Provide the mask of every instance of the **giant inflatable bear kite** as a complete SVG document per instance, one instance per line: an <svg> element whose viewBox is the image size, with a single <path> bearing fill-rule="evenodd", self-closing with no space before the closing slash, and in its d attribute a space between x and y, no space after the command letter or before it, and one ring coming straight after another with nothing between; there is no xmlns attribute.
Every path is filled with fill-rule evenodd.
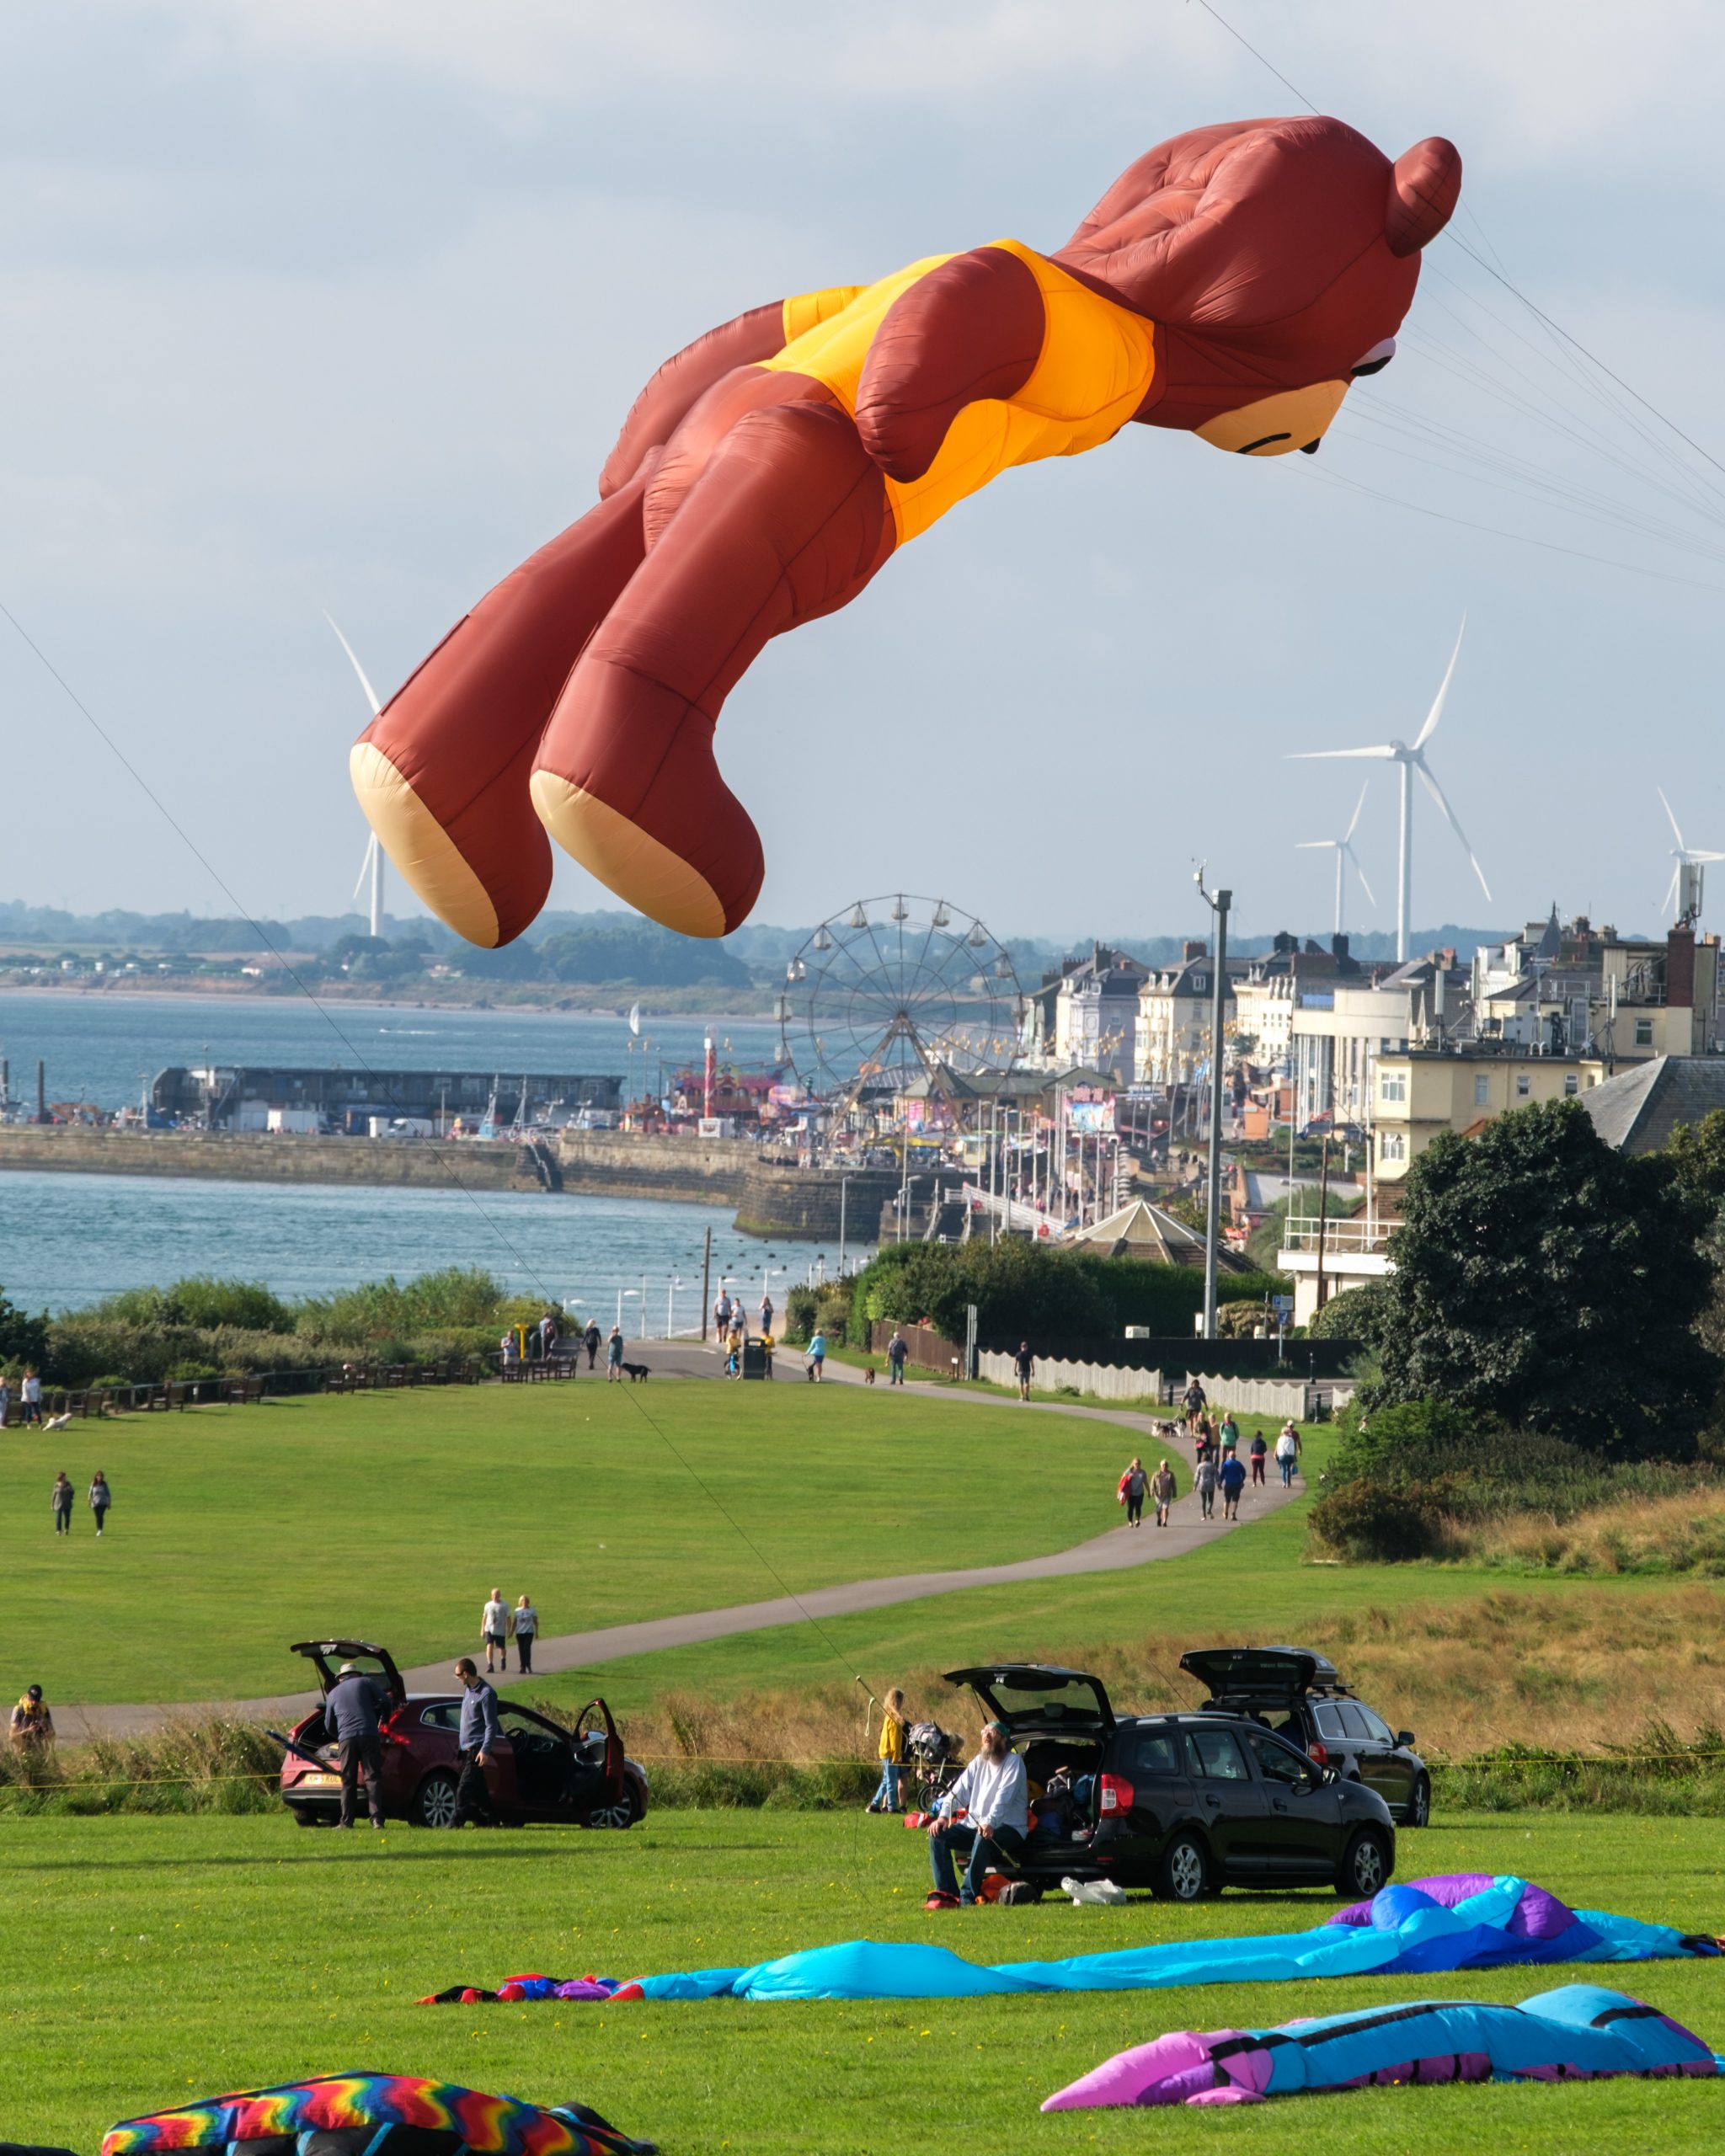
<svg viewBox="0 0 1725 2156"><path fill-rule="evenodd" d="M1460 193L1459 154L1434 136L1391 161L1335 119L1300 117L1214 125L1166 141L1130 166L1060 250L1046 255L1012 239L919 262L872 285L805 294L745 312L668 360L638 397L600 479L601 503L486 595L385 707L352 752L355 791L390 858L431 910L473 943L496 947L520 935L542 907L552 875L547 833L628 904L678 931L716 937L748 916L764 873L755 825L718 774L712 735L725 697L770 638L847 604L901 546L1009 467L1097 447L1131 421L1194 433L1230 453L1263 456L1316 448L1354 380L1385 365L1418 283L1419 251L1446 223Z"/></svg>

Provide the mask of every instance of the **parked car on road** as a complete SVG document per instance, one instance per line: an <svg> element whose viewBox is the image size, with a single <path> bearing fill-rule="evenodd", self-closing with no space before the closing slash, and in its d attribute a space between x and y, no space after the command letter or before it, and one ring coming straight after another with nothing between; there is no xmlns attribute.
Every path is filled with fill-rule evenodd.
<svg viewBox="0 0 1725 2156"><path fill-rule="evenodd" d="M1311 1651L1285 1646L1195 1650L1182 1656L1179 1667L1207 1688L1212 1710L1256 1720L1300 1747L1314 1762L1375 1790L1401 1824L1423 1828L1430 1820L1431 1780L1411 1731L1396 1731L1346 1686L1332 1662Z"/></svg>
<svg viewBox="0 0 1725 2156"><path fill-rule="evenodd" d="M1001 1663L947 1673L946 1681L974 1691L990 1720L1004 1723L1039 1796L1017 1874L1034 1886L1056 1885L1065 1876L1149 1889L1161 1898L1191 1903L1228 1886L1270 1887L1330 1886L1349 1900L1373 1897L1394 1874L1395 1827L1381 1796L1316 1761L1279 1735L1231 1711L1117 1716L1098 1677L1060 1666Z"/></svg>
<svg viewBox="0 0 1725 2156"><path fill-rule="evenodd" d="M606 1702L597 1698L583 1708L573 1729L500 1698L498 1710L504 1740L489 1755L486 1782L493 1806L506 1823L561 1822L596 1828L628 1828L645 1814L649 1797L646 1770L628 1757ZM360 1641L297 1642L291 1651L311 1662L325 1698L342 1663L352 1662L370 1677L387 1703L380 1715L385 1815L429 1828L449 1828L455 1822L461 1693L409 1694L388 1651ZM327 1740L321 1705L295 1726L280 1770L280 1794L299 1824L332 1825L339 1813L340 1781L335 1747Z"/></svg>

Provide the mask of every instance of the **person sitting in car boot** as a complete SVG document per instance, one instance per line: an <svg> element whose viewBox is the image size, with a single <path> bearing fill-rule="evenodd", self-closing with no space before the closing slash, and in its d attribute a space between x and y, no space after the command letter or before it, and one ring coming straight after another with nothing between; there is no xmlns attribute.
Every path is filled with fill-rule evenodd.
<svg viewBox="0 0 1725 2156"><path fill-rule="evenodd" d="M1012 1864L1023 1852L1028 1833L1028 1785L1023 1762L1012 1749L1009 1730L1001 1722L991 1722L982 1731L980 1749L951 1789L941 1799L929 1826L929 1853L933 1886L930 1907L973 1906L991 1860ZM962 1887L956 1878L954 1852L969 1855Z"/></svg>

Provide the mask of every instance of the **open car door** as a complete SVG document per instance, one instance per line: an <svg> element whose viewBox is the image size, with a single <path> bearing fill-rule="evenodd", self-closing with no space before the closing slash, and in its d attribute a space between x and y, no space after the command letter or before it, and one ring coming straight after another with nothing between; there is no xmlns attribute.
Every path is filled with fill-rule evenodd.
<svg viewBox="0 0 1725 2156"><path fill-rule="evenodd" d="M1016 1742L1022 1736L1061 1734L1102 1737L1112 1733L1116 1721L1102 1680L1090 1673L1057 1666L998 1663L945 1673L946 1682L973 1689L987 1709L989 1720L1002 1722Z"/></svg>

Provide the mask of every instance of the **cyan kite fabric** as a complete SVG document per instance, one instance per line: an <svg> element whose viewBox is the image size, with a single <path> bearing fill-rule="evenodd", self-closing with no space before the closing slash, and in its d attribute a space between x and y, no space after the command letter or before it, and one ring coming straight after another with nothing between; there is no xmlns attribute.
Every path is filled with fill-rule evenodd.
<svg viewBox="0 0 1725 2156"><path fill-rule="evenodd" d="M936 1945L856 1940L793 1954L756 1965L641 1977L628 1983L595 1976L566 1982L542 1976L510 1979L495 1993L457 1987L435 1996L438 2002L549 1998L683 2000L724 1996L758 1999L851 1999L979 1996L1018 1993L1151 1988L1235 1982L1277 1982L1311 1977L1423 1973L1520 1964L1626 1962L1721 1954L1718 1940L1601 1912L1575 1912L1548 1891L1514 1876L1450 1875L1386 1888L1370 1902L1353 1905L1312 1929L1284 1935L1154 1945L1054 1960L978 1965Z"/></svg>
<svg viewBox="0 0 1725 2156"><path fill-rule="evenodd" d="M403 2156L654 2156L654 2143L627 2138L586 2106L573 2103L546 2109L515 2099L409 2076L356 2073L322 2077L216 2098L115 2125L104 2137L101 2156L147 2156L169 2150L226 2151L232 2156L302 2156L314 2137L318 2156L395 2156L394 2141Z"/></svg>
<svg viewBox="0 0 1725 2156"><path fill-rule="evenodd" d="M1303 2092L1321 2093L1376 2086L1503 2080L1570 2080L1625 2075L1703 2077L1725 2073L1725 2064L1697 2036L1655 2009L1624 1993L1578 1983L1540 1994L1515 2005L1436 2000L1373 2008L1258 2030L1173 2032L1118 2055L1043 2102L1043 2111L1103 2106L1235 2104Z"/></svg>

